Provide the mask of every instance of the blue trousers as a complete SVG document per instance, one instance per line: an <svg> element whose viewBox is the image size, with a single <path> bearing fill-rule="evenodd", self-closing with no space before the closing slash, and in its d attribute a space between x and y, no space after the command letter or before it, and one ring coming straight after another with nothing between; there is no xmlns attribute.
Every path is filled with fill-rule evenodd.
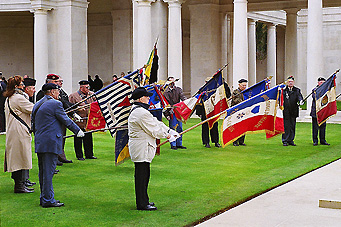
<svg viewBox="0 0 341 227"><path fill-rule="evenodd" d="M182 122L177 120L174 114L173 115L171 120L169 120L169 127L174 130L178 132L179 133L181 133L183 131L182 126ZM182 146L182 136L179 137L181 138L179 138L175 141L170 143L172 147L173 146Z"/></svg>
<svg viewBox="0 0 341 227"><path fill-rule="evenodd" d="M58 155L53 153L37 153L38 158L39 174L39 181L41 194L40 195L40 203L42 206L52 204L56 202L54 198L54 192L53 187L52 180L56 166L57 161L58 159Z"/></svg>

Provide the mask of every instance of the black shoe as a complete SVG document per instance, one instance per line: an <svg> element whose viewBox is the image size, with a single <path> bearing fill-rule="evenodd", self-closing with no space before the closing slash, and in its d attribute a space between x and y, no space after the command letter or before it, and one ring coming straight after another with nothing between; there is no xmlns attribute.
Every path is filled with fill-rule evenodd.
<svg viewBox="0 0 341 227"><path fill-rule="evenodd" d="M152 206L148 204L146 207L138 208L136 209L139 210L149 210L147 211L157 210L157 207L153 206Z"/></svg>
<svg viewBox="0 0 341 227"><path fill-rule="evenodd" d="M178 149L187 149L187 147L185 147L181 145L182 146L177 146Z"/></svg>
<svg viewBox="0 0 341 227"><path fill-rule="evenodd" d="M64 203L54 202L56 203L46 205L42 205L43 208L55 207L59 207L64 206Z"/></svg>
<svg viewBox="0 0 341 227"><path fill-rule="evenodd" d="M56 169L54 172L54 174L58 174L59 172L60 171Z"/></svg>
<svg viewBox="0 0 341 227"><path fill-rule="evenodd" d="M61 161L57 160L57 166L62 166L63 164Z"/></svg>
<svg viewBox="0 0 341 227"><path fill-rule="evenodd" d="M155 206L155 203L153 202L149 202L150 207L151 206Z"/></svg>
<svg viewBox="0 0 341 227"><path fill-rule="evenodd" d="M58 200L56 200L56 203L60 203L60 201ZM42 205L41 201L39 205L42 206Z"/></svg>
<svg viewBox="0 0 341 227"><path fill-rule="evenodd" d="M319 144L323 145L328 145L329 147L330 144L326 142L322 143Z"/></svg>
<svg viewBox="0 0 341 227"><path fill-rule="evenodd" d="M176 150L177 150L177 147L175 146L171 146L171 149Z"/></svg>
<svg viewBox="0 0 341 227"><path fill-rule="evenodd" d="M34 188L29 188L26 186L24 186L24 188L30 191L33 191L34 193Z"/></svg>
<svg viewBox="0 0 341 227"><path fill-rule="evenodd" d="M204 146L207 148L211 148L210 144L205 144Z"/></svg>
<svg viewBox="0 0 341 227"><path fill-rule="evenodd" d="M283 146L288 146L288 143L287 142L283 142Z"/></svg>
<svg viewBox="0 0 341 227"><path fill-rule="evenodd" d="M233 141L233 146L239 146L239 144L234 142Z"/></svg>
<svg viewBox="0 0 341 227"><path fill-rule="evenodd" d="M82 161L86 160L82 157L83 158L76 158L80 161Z"/></svg>
<svg viewBox="0 0 341 227"><path fill-rule="evenodd" d="M72 160L63 159L61 162L64 163L73 163Z"/></svg>
<svg viewBox="0 0 341 227"><path fill-rule="evenodd" d="M238 144L241 146L247 146L245 145L247 144L243 143Z"/></svg>
<svg viewBox="0 0 341 227"><path fill-rule="evenodd" d="M319 143L315 142L314 141L313 146L317 146L318 144Z"/></svg>
<svg viewBox="0 0 341 227"><path fill-rule="evenodd" d="M31 182L28 178L24 183L26 187L30 187L34 185L36 185L36 183L35 182Z"/></svg>
<svg viewBox="0 0 341 227"><path fill-rule="evenodd" d="M220 147L222 146L218 143L215 143L215 147L221 148Z"/></svg>
<svg viewBox="0 0 341 227"><path fill-rule="evenodd" d="M93 156L89 156L91 157L86 157L86 159L97 159L97 157Z"/></svg>
<svg viewBox="0 0 341 227"><path fill-rule="evenodd" d="M287 143L291 146L295 146L297 145L293 142L292 142Z"/></svg>

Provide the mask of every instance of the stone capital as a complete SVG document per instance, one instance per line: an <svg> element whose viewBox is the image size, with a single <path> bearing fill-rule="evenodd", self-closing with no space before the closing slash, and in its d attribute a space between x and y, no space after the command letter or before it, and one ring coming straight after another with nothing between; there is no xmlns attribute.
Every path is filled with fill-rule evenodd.
<svg viewBox="0 0 341 227"><path fill-rule="evenodd" d="M296 14L296 16L299 10L298 8L288 8L283 10L288 14Z"/></svg>
<svg viewBox="0 0 341 227"><path fill-rule="evenodd" d="M31 0L31 4L33 11L34 12L38 10L38 9L45 10L47 11L52 9L55 6L50 2L52 1L46 0Z"/></svg>
<svg viewBox="0 0 341 227"><path fill-rule="evenodd" d="M134 0L132 1L138 3L138 5L146 5L144 6L148 5L152 5L150 4L156 1L154 0Z"/></svg>
<svg viewBox="0 0 341 227"><path fill-rule="evenodd" d="M170 5L180 5L186 2L186 0L164 0L164 2L168 3Z"/></svg>

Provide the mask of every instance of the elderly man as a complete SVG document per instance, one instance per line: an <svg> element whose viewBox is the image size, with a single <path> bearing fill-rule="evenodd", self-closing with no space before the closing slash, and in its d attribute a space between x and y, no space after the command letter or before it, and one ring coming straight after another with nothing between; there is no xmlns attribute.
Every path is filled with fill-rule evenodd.
<svg viewBox="0 0 341 227"><path fill-rule="evenodd" d="M92 133L88 133L83 137L85 138L79 138L75 137L74 140L74 147L77 159L81 161L85 160L83 156L82 145L84 145L84 151L86 160L87 159L96 159L98 158L94 156L93 151L93 142ZM80 88L77 92L73 93L69 96L69 101L74 104L79 102L83 100L85 100L78 105L80 106L84 106L91 103L95 101L95 98L90 98L88 97L93 96L94 93L90 91L90 85L89 81L85 80L83 80L79 81L79 83ZM81 119L76 122L79 127L84 131L85 131L87 123L87 119L89 111L89 106L87 106L77 111L78 113L81 117Z"/></svg>
<svg viewBox="0 0 341 227"><path fill-rule="evenodd" d="M58 99L59 95L59 86L53 83L43 84L42 89L45 95L41 100L34 105L31 118L32 124L32 129L35 134L35 151L38 157L39 175L40 191L41 189L40 200L40 205L45 208L50 207L59 207L65 205L54 198L54 192L52 182L52 180L58 158L58 154L62 153L63 129L63 124L79 137L84 137L83 131L68 117L64 111L62 104Z"/></svg>
<svg viewBox="0 0 341 227"><path fill-rule="evenodd" d="M233 91L232 95L231 106L237 105L238 104L244 101L244 96L242 92L243 91L247 88L247 82L249 82L245 79L240 79L238 82L238 88ZM244 144L245 139L245 135L243 135L233 142L233 145L236 146L246 146L245 142Z"/></svg>
<svg viewBox="0 0 341 227"><path fill-rule="evenodd" d="M312 130L313 146L317 146L318 144L318 136L319 134L320 144L323 145L330 145L330 144L326 142L325 136L326 132L326 122L325 122L319 126L317 121L316 108L316 99L315 90L320 86L327 80L321 76L319 79L318 77L318 83L316 87L312 90L312 97L313 101L312 102L310 115L312 118Z"/></svg>
<svg viewBox="0 0 341 227"><path fill-rule="evenodd" d="M289 146L287 145L296 146L295 142L294 144L295 133L296 119L299 115L299 105L303 105L303 97L301 93L300 89L294 86L294 80L295 80L293 76L289 76L287 80L287 85L283 91L284 104L283 105L284 107L283 112L284 128L285 132L282 136L282 140L283 146Z"/></svg>
<svg viewBox="0 0 341 227"><path fill-rule="evenodd" d="M134 101L128 120L128 129L129 141L128 143L130 156L135 166L135 184L136 204L138 210L156 210L155 204L149 201L148 193L147 192L150 175L150 164L154 157L156 152L156 139L165 138L169 139L169 141L175 141L176 137L180 136L177 132L167 127L162 121L158 121L148 110L149 106L149 97L153 94L148 92L144 89L146 88L140 87L134 90L131 97Z"/></svg>
<svg viewBox="0 0 341 227"><path fill-rule="evenodd" d="M164 96L170 105L174 106L173 105L185 100L186 98L183 93L182 89L179 87L175 86L175 82L178 80L173 77L168 77L167 82L165 82L169 84L164 93ZM182 126L182 122L180 121L176 118L174 113L173 112L169 119L169 127L180 133L183 131ZM182 145L182 136L181 136L175 141L170 143L171 145L171 149L177 150L178 149L185 149L187 148Z"/></svg>

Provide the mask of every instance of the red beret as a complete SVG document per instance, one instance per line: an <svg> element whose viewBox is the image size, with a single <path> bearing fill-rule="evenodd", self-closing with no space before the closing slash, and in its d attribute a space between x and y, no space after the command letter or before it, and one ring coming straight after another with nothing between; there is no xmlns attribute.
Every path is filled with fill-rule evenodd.
<svg viewBox="0 0 341 227"><path fill-rule="evenodd" d="M46 78L46 79L57 80L59 79L59 76L55 74L48 74Z"/></svg>

